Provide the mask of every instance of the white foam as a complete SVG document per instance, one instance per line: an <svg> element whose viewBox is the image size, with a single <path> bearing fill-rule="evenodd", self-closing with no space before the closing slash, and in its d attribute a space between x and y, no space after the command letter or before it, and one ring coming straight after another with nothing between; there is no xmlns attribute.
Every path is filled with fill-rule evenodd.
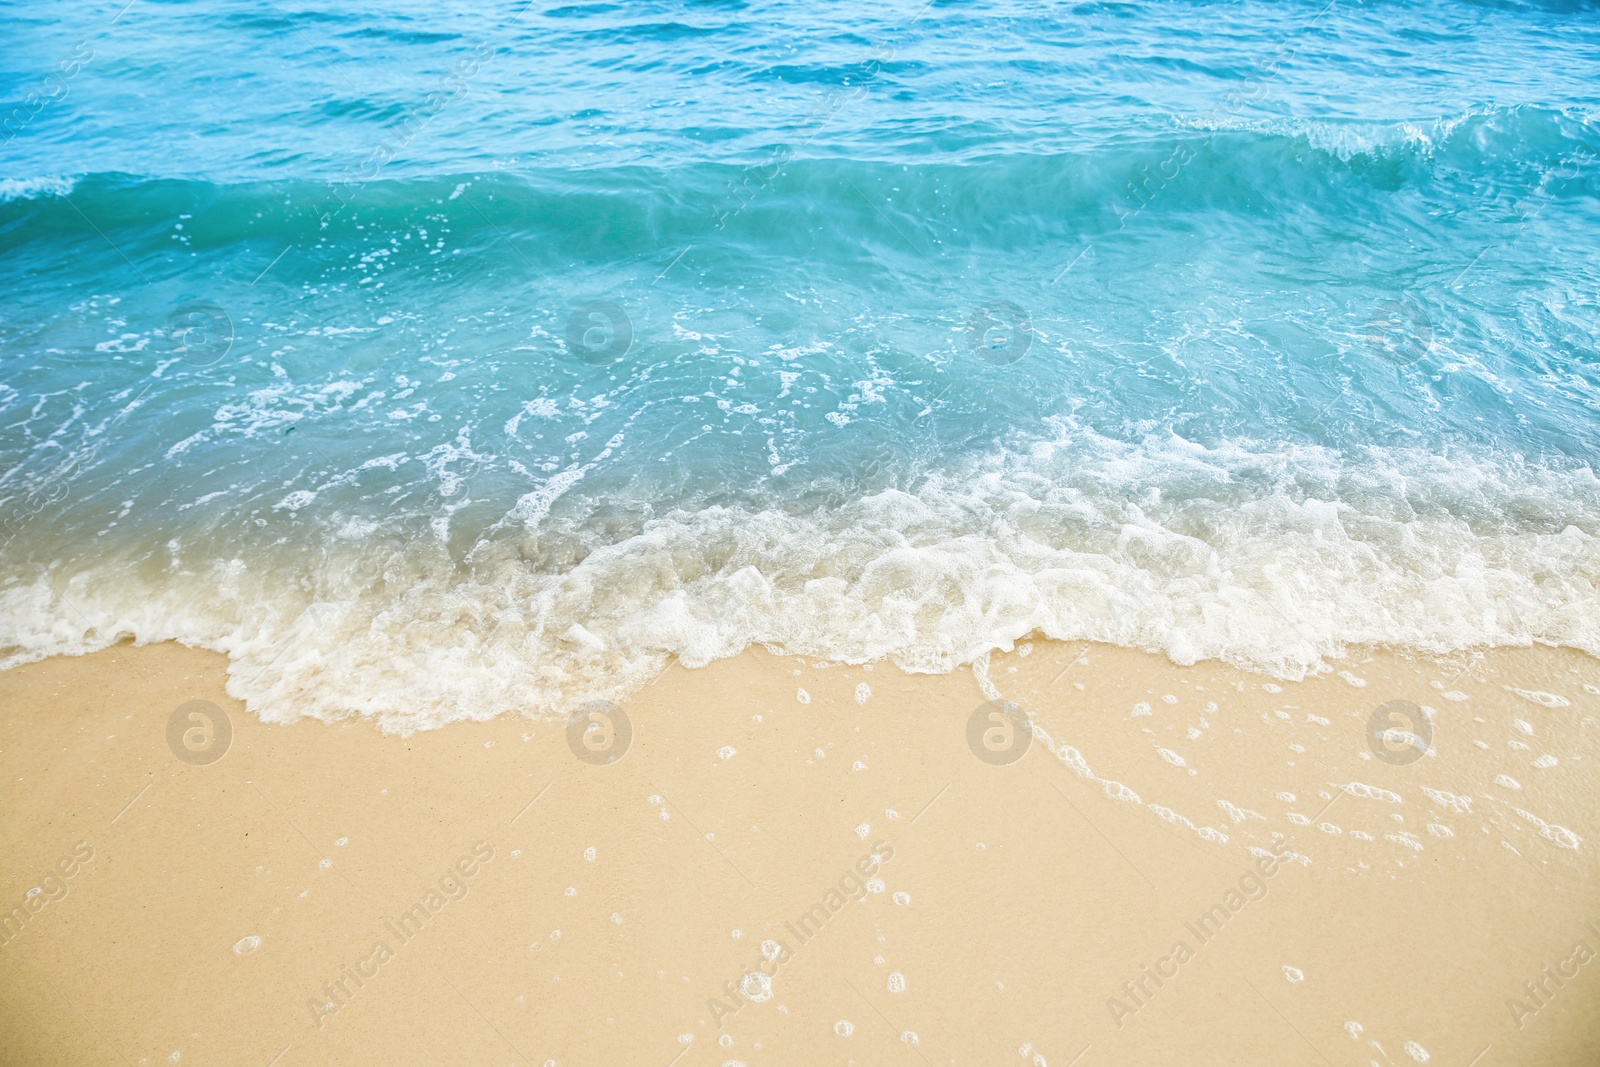
<svg viewBox="0 0 1600 1067"><path fill-rule="evenodd" d="M1262 815L1252 810L1241 808L1223 799L1218 799L1217 804L1229 817L1232 822L1236 824L1251 819L1265 819Z"/></svg>
<svg viewBox="0 0 1600 1067"><path fill-rule="evenodd" d="M1402 798L1392 791L1358 782L1350 782L1342 787L1347 794L1364 799L1373 799L1395 804L1402 803Z"/></svg>
<svg viewBox="0 0 1600 1067"><path fill-rule="evenodd" d="M1468 796L1460 796L1444 791L1423 787L1424 794L1436 804L1458 814L1471 814L1472 797Z"/></svg>
<svg viewBox="0 0 1600 1067"><path fill-rule="evenodd" d="M51 176L41 176L28 178L12 178L0 179L0 202L49 196L57 197L69 195L78 183L75 177Z"/></svg>
<svg viewBox="0 0 1600 1067"><path fill-rule="evenodd" d="M1522 809L1514 807L1512 810L1520 817L1534 826L1541 836L1562 848L1577 851L1581 843L1581 838L1565 827L1548 823L1536 816Z"/></svg>
<svg viewBox="0 0 1600 1067"><path fill-rule="evenodd" d="M1593 471L1534 467L1527 462L1368 449L1348 456L1312 446L1206 448L1170 435L1127 444L1057 421L1056 439L929 478L913 492L890 490L829 510L729 507L658 513L631 533L612 537L554 515L556 503L604 517L573 467L522 493L474 544L454 545L453 514L465 504L465 472L493 457L465 436L403 463L424 472L441 510L428 515L350 514L351 474L309 487L275 487L276 527L256 532L250 494L212 537L162 547L111 540L50 569L21 567L0 594L0 666L103 648L126 635L141 643L176 640L230 656L228 691L270 722L369 716L394 733L513 713L558 716L590 699L623 700L674 660L698 668L754 645L842 664L889 658L911 672L943 673L978 662L1032 634L1158 650L1178 664L1213 658L1287 679L1302 679L1354 645L1382 645L1438 655L1491 645L1553 644L1600 655L1600 538L1600 503ZM342 379L310 390L282 382L219 408L207 434L233 439L263 436L344 406L359 383ZM1503 516L1541 510L1573 521L1516 523ZM354 520L381 525L357 540L337 535ZM1516 689L1517 695L1555 708L1566 698Z"/></svg>
<svg viewBox="0 0 1600 1067"><path fill-rule="evenodd" d="M1522 698L1545 707L1553 709L1570 706L1570 701L1566 698L1557 694L1536 690L1529 690L1506 686L1506 690Z"/></svg>

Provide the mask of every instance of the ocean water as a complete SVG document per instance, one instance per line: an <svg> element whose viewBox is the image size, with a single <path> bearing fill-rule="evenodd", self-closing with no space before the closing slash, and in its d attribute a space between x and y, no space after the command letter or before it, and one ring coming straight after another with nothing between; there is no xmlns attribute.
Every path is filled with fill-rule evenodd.
<svg viewBox="0 0 1600 1067"><path fill-rule="evenodd" d="M365 715L399 731L506 713L557 714L595 697L623 698L674 658L695 667L755 645L842 662L888 657L913 670L948 672L1032 633L1129 645L1297 678L1357 645L1433 653L1539 642L1600 654L1600 22L1593 4L1469 2L841 3L351 4L70 2L0 5L7 43L0 66L0 665L134 641L177 640L228 654L231 691L268 719Z"/></svg>

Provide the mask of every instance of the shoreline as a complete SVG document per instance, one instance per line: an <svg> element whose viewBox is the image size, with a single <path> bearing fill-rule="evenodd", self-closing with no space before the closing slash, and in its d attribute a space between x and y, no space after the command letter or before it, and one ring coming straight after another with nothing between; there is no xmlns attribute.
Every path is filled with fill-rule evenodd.
<svg viewBox="0 0 1600 1067"><path fill-rule="evenodd" d="M1373 651L1299 683L1109 646L1033 640L991 660L986 674L908 675L889 665L834 666L752 650L693 671L674 664L589 735L514 716L387 736L368 721L263 723L224 693L224 657L167 643L50 659L0 672L10 819L0 835L0 898L15 915L0 952L7 1062L249 1063L426 1062L971 1063L1021 1056L1026 1063L1287 1062L1584 1063L1600 1057L1600 981L1575 942L1600 950L1594 849L1600 842L1600 662L1573 650L1493 649L1460 669ZM1433 711L1415 726L1432 734L1427 757L1391 739L1386 760L1371 747L1374 712L1394 700Z"/></svg>

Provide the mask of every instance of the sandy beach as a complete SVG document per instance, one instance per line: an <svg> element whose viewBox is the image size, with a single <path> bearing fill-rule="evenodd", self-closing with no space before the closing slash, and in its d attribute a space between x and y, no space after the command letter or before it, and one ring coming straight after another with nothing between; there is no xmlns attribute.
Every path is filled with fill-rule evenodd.
<svg viewBox="0 0 1600 1067"><path fill-rule="evenodd" d="M0 1067L1596 1067L1600 1062L1600 30L1592 5L1529 0L871 3L64 2L4 9L0 22L0 915Z"/></svg>
<svg viewBox="0 0 1600 1067"><path fill-rule="evenodd" d="M1438 1064L1586 1064L1600 1059L1600 875L1595 866L1599 663L1560 649L1502 650L1445 664L1372 652L1298 684L1111 647L1033 641L981 668L935 677L749 652L700 670L672 668L574 746L566 724L508 718L387 737L367 721L265 725L226 695L223 657L166 643L42 661L0 674L7 817L0 835L0 891L9 911L0 956L0 1061L9 1064L766 1064ZM1374 708L1397 699L1425 709L1429 748L1368 736ZM990 704L996 695L1020 708L1019 730Z"/></svg>

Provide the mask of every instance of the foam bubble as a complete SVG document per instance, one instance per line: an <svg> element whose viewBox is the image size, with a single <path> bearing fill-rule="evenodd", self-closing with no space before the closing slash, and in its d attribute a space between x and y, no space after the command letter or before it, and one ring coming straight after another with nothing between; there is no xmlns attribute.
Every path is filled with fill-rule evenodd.
<svg viewBox="0 0 1600 1067"><path fill-rule="evenodd" d="M1379 800L1387 803L1398 804L1402 803L1402 798L1397 794L1382 788L1358 782L1351 782L1343 786L1344 791L1350 795L1361 798Z"/></svg>
<svg viewBox="0 0 1600 1067"><path fill-rule="evenodd" d="M741 980L739 988L744 997L754 1003L760 1003L770 999L773 995L771 977L761 971L752 971L745 974Z"/></svg>
<svg viewBox="0 0 1600 1067"><path fill-rule="evenodd" d="M1548 708L1557 708L1570 706L1570 702L1566 697L1543 691L1523 689L1507 686L1506 690L1524 699Z"/></svg>
<svg viewBox="0 0 1600 1067"><path fill-rule="evenodd" d="M1444 791L1423 787L1424 794L1437 805L1459 814L1471 814L1472 797L1468 796L1460 796Z"/></svg>
<svg viewBox="0 0 1600 1067"><path fill-rule="evenodd" d="M50 176L27 178L12 178L0 179L0 202L38 198L42 196L55 197L64 197L71 193L77 184L77 179L73 177Z"/></svg>
<svg viewBox="0 0 1600 1067"><path fill-rule="evenodd" d="M1520 817L1534 826L1542 837L1562 848L1575 851L1579 849L1582 840L1575 833L1562 826L1550 824L1529 812L1519 808L1511 809Z"/></svg>

